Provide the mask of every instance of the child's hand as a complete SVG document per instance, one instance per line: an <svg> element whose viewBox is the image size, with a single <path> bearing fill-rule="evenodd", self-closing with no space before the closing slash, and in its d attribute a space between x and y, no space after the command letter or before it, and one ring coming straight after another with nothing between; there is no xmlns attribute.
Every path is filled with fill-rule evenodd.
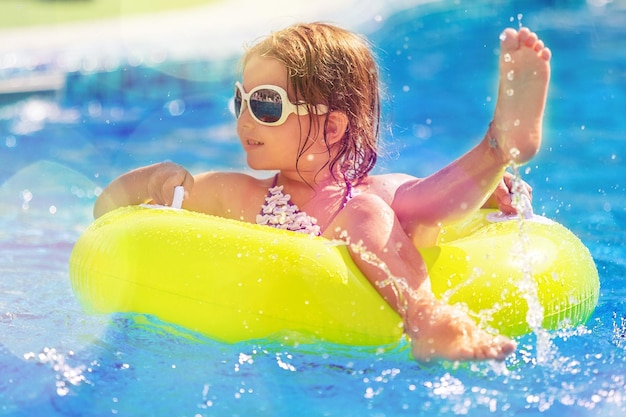
<svg viewBox="0 0 626 417"><path fill-rule="evenodd" d="M185 190L185 198L189 195L194 183L194 178L186 169L176 164L169 162L163 162L153 166L153 170L148 180L148 191L150 196L155 204L171 206L174 196L174 190L176 186L183 186Z"/></svg>
<svg viewBox="0 0 626 417"><path fill-rule="evenodd" d="M497 206L498 209L505 214L515 214L516 210L512 203L513 181L513 175L507 172L506 172L494 191L491 197L486 205L492 207ZM532 188L529 184L522 180L520 180L521 184L520 190L523 195L526 195L532 202Z"/></svg>

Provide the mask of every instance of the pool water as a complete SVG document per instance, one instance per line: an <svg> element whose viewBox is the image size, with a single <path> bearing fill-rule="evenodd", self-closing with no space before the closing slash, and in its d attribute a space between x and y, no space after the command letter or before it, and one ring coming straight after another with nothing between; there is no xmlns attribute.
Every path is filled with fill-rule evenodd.
<svg viewBox="0 0 626 417"><path fill-rule="evenodd" d="M13 416L305 416L487 416L626 416L626 249L626 206L624 154L626 93L625 2L589 1L471 2L393 3L382 13L354 4L361 17L347 25L367 35L376 47L387 88L385 111L385 155L377 168L379 172L404 171L421 177L453 160L480 139L490 119L495 98L498 33L505 27L522 23L537 31L553 51L553 72L545 129L545 143L540 155L521 171L534 189L534 209L571 229L588 247L598 268L602 288L598 307L586 326L553 333L547 346L531 335L519 338L519 350L503 364L488 363L419 365L409 359L406 342L379 354L369 349L317 344L294 348L263 341L224 345L146 316L119 314L108 317L85 314L71 292L67 262L74 242L90 221L94 195L114 177L133 167L167 159L183 164L194 172L211 169L246 170L228 108L238 51L200 59L164 60L148 65L121 59L103 72L93 63L76 68L62 67L67 73L66 89L53 94L3 97L0 125L0 415ZM314 19L330 18L321 11Z"/></svg>

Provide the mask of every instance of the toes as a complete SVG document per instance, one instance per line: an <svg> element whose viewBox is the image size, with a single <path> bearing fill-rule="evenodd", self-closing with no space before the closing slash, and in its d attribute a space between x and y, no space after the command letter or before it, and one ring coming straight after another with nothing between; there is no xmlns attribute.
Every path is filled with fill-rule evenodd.
<svg viewBox="0 0 626 417"><path fill-rule="evenodd" d="M529 32L528 36L523 40L520 39L520 43L530 48L534 48L535 45L538 41L538 36L533 32Z"/></svg>
<svg viewBox="0 0 626 417"><path fill-rule="evenodd" d="M503 361L516 350L516 343L505 337L497 336L483 345L475 353L475 359L480 360L490 360Z"/></svg>
<svg viewBox="0 0 626 417"><path fill-rule="evenodd" d="M513 51L519 48L520 42L519 44L519 40L518 33L514 29L508 28L500 35L501 44L501 48L504 52Z"/></svg>
<svg viewBox="0 0 626 417"><path fill-rule="evenodd" d="M521 27L518 33L519 41L520 45L525 45L528 40L531 37L532 33L528 28L524 27Z"/></svg>
<svg viewBox="0 0 626 417"><path fill-rule="evenodd" d="M518 33L515 29L509 28L505 29L500 36L502 53L512 52L524 46L530 48L538 54L542 59L549 60L551 59L551 51L547 48L542 40L538 38L538 35L525 27L521 27Z"/></svg>
<svg viewBox="0 0 626 417"><path fill-rule="evenodd" d="M515 351L517 346L515 342L507 338L501 337L500 336L495 339L498 344L497 354L494 358L499 361L501 361L505 359Z"/></svg>
<svg viewBox="0 0 626 417"><path fill-rule="evenodd" d="M467 358L470 360L477 361L482 361L487 360L493 358L495 354L495 349L492 353L492 349L489 345L486 345L475 348L473 351L472 356Z"/></svg>
<svg viewBox="0 0 626 417"><path fill-rule="evenodd" d="M550 60L551 56L551 52L549 48L545 47L545 45L543 41L539 39L540 40L537 40L533 46L533 50L537 53L539 57L545 60Z"/></svg>

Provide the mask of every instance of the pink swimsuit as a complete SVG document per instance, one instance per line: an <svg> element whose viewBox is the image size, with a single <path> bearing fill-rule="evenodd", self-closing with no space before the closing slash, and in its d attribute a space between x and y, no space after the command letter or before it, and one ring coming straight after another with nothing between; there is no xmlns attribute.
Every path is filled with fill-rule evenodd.
<svg viewBox="0 0 626 417"><path fill-rule="evenodd" d="M317 219L308 215L304 212L299 210L297 206L291 202L289 194L282 194L283 186L277 186L278 173L274 179L259 213L256 218L256 224L265 225L281 229L310 234L317 236L321 236L321 228L317 223ZM352 197L352 186L347 181L347 192L342 207L343 208Z"/></svg>

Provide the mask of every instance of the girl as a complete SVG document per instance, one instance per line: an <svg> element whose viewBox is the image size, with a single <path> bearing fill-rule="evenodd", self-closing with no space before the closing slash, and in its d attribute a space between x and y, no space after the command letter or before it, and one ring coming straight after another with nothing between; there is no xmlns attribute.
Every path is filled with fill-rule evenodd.
<svg viewBox="0 0 626 417"><path fill-rule="evenodd" d="M406 332L411 339L413 356L419 360L443 359L462 360L503 359L515 350L515 342L483 331L459 308L442 303L432 295L427 269L415 246L434 244L440 225L456 221L478 209L492 196L501 210L512 213L510 193L511 179L504 171L509 163L525 164L538 151L541 140L541 127L549 76L550 50L527 28L507 29L501 36L500 83L495 115L482 141L466 154L437 173L422 179L403 174L368 175L376 161L380 107L378 70L367 42L357 35L327 24L296 24L273 34L250 48L244 56L242 80L235 85L235 109L238 133L250 167L257 170L276 170L277 174L267 179L258 179L242 173L208 172L194 176L176 164L165 162L136 169L117 178L101 193L94 207L95 218L119 206L144 203L171 204L175 185L185 187L184 208L214 215L349 241L352 257L359 268L385 299L404 319ZM360 255L364 249L375 255L389 270L384 271ZM388 274L398 278L392 286Z"/></svg>

